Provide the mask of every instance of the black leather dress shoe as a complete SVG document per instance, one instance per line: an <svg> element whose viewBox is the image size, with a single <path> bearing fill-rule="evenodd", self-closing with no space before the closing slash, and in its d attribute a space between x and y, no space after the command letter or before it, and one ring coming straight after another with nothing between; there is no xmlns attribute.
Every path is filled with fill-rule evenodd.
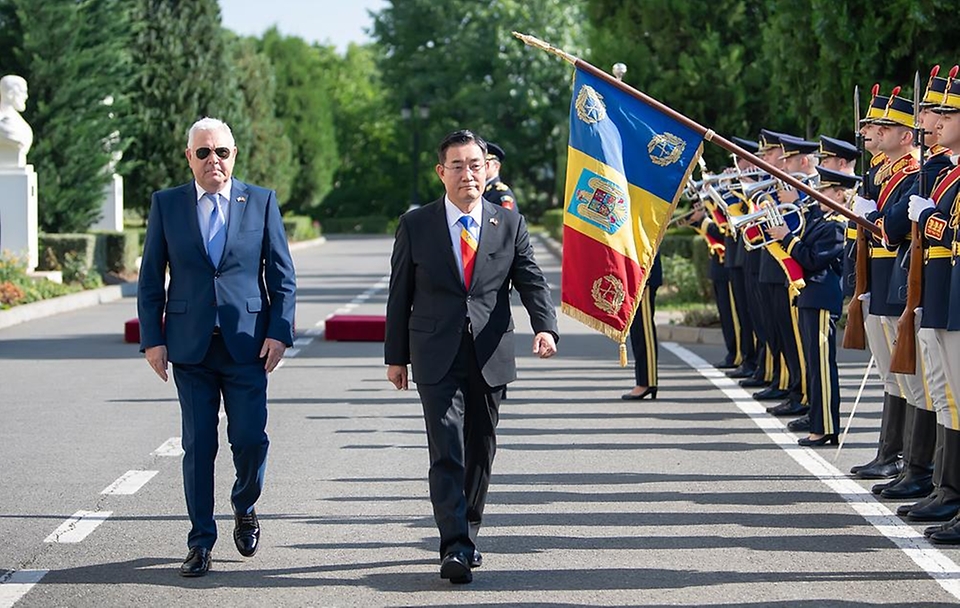
<svg viewBox="0 0 960 608"><path fill-rule="evenodd" d="M926 504L926 505L912 509L908 512L907 517L910 521L918 521L922 522L933 521L947 521L953 519L960 511L960 500L943 500L937 499Z"/></svg>
<svg viewBox="0 0 960 608"><path fill-rule="evenodd" d="M798 441L798 445L805 447L817 447L827 445L836 445L838 442L838 436L835 434L828 434L816 439L808 437L800 438Z"/></svg>
<svg viewBox="0 0 960 608"><path fill-rule="evenodd" d="M742 365L729 372L725 372L727 376L734 379L748 378L754 375L756 369L752 367Z"/></svg>
<svg viewBox="0 0 960 608"><path fill-rule="evenodd" d="M936 544L946 544L955 545L960 544L960 526L954 525L945 525L944 529L935 532L930 535L929 539Z"/></svg>
<svg viewBox="0 0 960 608"><path fill-rule="evenodd" d="M872 466L863 468L858 471L856 475L862 479L887 479L895 477L899 475L903 468L903 461L899 458L895 460L887 463L876 463Z"/></svg>
<svg viewBox="0 0 960 608"><path fill-rule="evenodd" d="M811 426L809 415L805 415L801 417L790 421L787 425L788 430L795 432L810 432Z"/></svg>
<svg viewBox="0 0 960 608"><path fill-rule="evenodd" d="M627 400L642 400L649 396L651 400L656 400L657 396L658 388L659 387L653 386L648 387L642 392L638 394L628 393L622 395L620 399Z"/></svg>
<svg viewBox="0 0 960 608"><path fill-rule="evenodd" d="M782 399L788 396L790 392L776 387L772 386L757 392L753 393L752 397L757 400L777 400Z"/></svg>
<svg viewBox="0 0 960 608"><path fill-rule="evenodd" d="M865 464L861 465L856 465L850 468L850 473L853 475L857 475L861 470L870 468L876 466L880 462L880 458L879 453L874 459Z"/></svg>
<svg viewBox="0 0 960 608"><path fill-rule="evenodd" d="M466 584L472 582L472 572L467 558L461 553L454 553L452 552L445 555L441 562L440 573L441 579L447 579L454 584Z"/></svg>
<svg viewBox="0 0 960 608"><path fill-rule="evenodd" d="M881 497L894 500L920 498L928 495L933 490L932 475L926 475L916 476L906 476L899 482L883 489L880 493Z"/></svg>
<svg viewBox="0 0 960 608"><path fill-rule="evenodd" d="M714 365L717 369L737 369L738 365L731 360L724 360Z"/></svg>
<svg viewBox="0 0 960 608"><path fill-rule="evenodd" d="M809 406L806 406L796 401L790 400L771 408L767 408L767 412L775 416L800 416L809 413Z"/></svg>
<svg viewBox="0 0 960 608"><path fill-rule="evenodd" d="M761 379L750 377L743 379L739 381L739 385L744 388L751 388L764 387L768 385L769 383Z"/></svg>
<svg viewBox="0 0 960 608"><path fill-rule="evenodd" d="M483 558L481 552L475 549L469 561L470 569L480 568L483 562Z"/></svg>
<svg viewBox="0 0 960 608"><path fill-rule="evenodd" d="M898 506L896 514L903 517L907 516L912 509L920 509L933 502L938 499L938 490L934 488L934 491L924 498L915 503L910 503Z"/></svg>
<svg viewBox="0 0 960 608"><path fill-rule="evenodd" d="M236 546L240 554L245 557L251 557L255 555L258 549L261 530L255 510L251 510L250 514L243 515L239 514L235 514L235 528L233 534Z"/></svg>
<svg viewBox="0 0 960 608"><path fill-rule="evenodd" d="M206 575L209 570L211 561L211 551L203 547L192 547L189 551L185 559L180 568L179 574L184 577L200 577Z"/></svg>

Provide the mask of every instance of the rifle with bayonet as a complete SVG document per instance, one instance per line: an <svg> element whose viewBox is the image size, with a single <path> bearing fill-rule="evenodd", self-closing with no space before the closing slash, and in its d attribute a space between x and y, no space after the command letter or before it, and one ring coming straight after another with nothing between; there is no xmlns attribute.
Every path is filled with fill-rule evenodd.
<svg viewBox="0 0 960 608"><path fill-rule="evenodd" d="M858 225L856 242L855 281L854 293L847 309L847 319L842 344L843 348L862 350L866 349L866 342L863 310L861 296L867 291L867 276L869 269L869 257L866 231ZM854 129L857 134L856 143L860 154L861 174L860 195L864 196L866 192L866 186L869 175L869 165L866 158L864 137L860 131L860 105L859 86L855 86L854 95ZM872 90L873 98L879 93L879 85L875 84Z"/></svg>

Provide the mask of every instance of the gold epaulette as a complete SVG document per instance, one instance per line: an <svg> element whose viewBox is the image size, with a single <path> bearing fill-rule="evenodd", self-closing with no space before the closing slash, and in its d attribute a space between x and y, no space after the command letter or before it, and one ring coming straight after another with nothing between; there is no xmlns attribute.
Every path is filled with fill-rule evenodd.
<svg viewBox="0 0 960 608"><path fill-rule="evenodd" d="M500 191L505 191L510 190L508 186L502 182L498 182L495 186L496 189Z"/></svg>

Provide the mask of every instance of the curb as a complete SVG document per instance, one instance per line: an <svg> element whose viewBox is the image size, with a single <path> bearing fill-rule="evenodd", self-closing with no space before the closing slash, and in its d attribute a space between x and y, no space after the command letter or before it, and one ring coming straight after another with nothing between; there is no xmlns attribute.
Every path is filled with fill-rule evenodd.
<svg viewBox="0 0 960 608"><path fill-rule="evenodd" d="M137 287L136 283L125 283L72 294L17 306L8 310L0 311L0 329L41 318L113 301L126 297L135 296Z"/></svg>
<svg viewBox="0 0 960 608"><path fill-rule="evenodd" d="M724 345L722 330L715 328L703 328L678 325L671 323L657 323L657 341L669 341L685 343L712 345ZM545 233L536 235L547 250L558 259L562 259L562 244Z"/></svg>
<svg viewBox="0 0 960 608"><path fill-rule="evenodd" d="M134 281L81 292L17 306L7 310L0 311L0 329L2 329L26 322L66 312L114 301L126 297L136 297L137 285ZM289 247L291 252L321 245L326 242L326 238L322 236L316 239L291 243Z"/></svg>

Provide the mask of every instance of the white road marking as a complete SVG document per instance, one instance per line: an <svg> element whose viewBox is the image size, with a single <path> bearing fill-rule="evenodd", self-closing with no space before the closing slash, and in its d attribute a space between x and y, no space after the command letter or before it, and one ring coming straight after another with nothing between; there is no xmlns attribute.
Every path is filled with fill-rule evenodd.
<svg viewBox="0 0 960 608"><path fill-rule="evenodd" d="M11 608L35 585L47 574L48 570L24 570L11 572L6 579L0 578L0 608Z"/></svg>
<svg viewBox="0 0 960 608"><path fill-rule="evenodd" d="M313 342L313 337L305 337L301 338L296 338L293 344L296 347L301 347L309 345Z"/></svg>
<svg viewBox="0 0 960 608"><path fill-rule="evenodd" d="M79 543L113 514L109 511L87 511L81 510L65 521L50 535L45 539L45 543Z"/></svg>
<svg viewBox="0 0 960 608"><path fill-rule="evenodd" d="M150 454L153 456L174 457L178 457L184 454L180 437L172 437L159 446L159 447Z"/></svg>
<svg viewBox="0 0 960 608"><path fill-rule="evenodd" d="M123 475L103 490L101 492L102 495L133 495L160 471L138 470L130 470Z"/></svg>
<svg viewBox="0 0 960 608"><path fill-rule="evenodd" d="M906 524L889 509L874 498L872 494L840 471L812 449L799 447L795 436L786 430L784 424L770 414L733 380L691 351L673 342L663 342L663 346L701 374L723 393L779 446L799 464L833 490L870 524L892 542L943 588L956 598L960 600L960 566L934 547L912 527Z"/></svg>
<svg viewBox="0 0 960 608"><path fill-rule="evenodd" d="M298 348L289 348L285 351L284 356L286 358L291 358L295 357L300 353L300 349Z"/></svg>

